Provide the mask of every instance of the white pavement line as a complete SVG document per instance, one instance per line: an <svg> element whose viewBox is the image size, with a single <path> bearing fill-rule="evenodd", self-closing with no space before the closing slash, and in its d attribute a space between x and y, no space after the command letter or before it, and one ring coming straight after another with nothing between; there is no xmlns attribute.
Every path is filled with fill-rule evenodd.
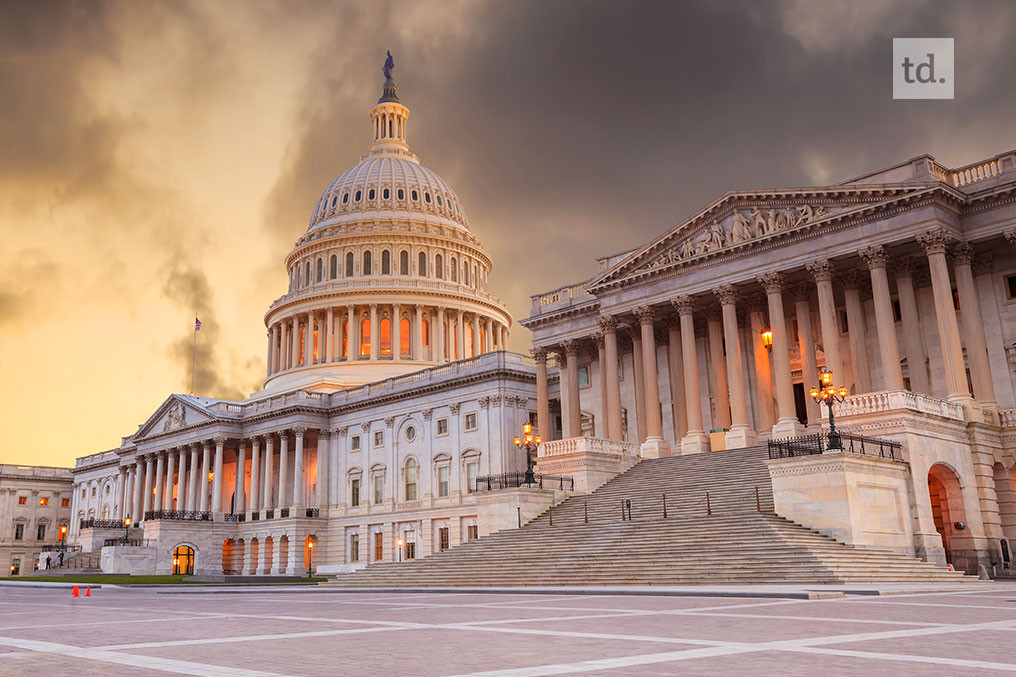
<svg viewBox="0 0 1016 677"><path fill-rule="evenodd" d="M71 620L66 623L11 626L0 626L0 631L29 629L40 628L74 628L82 626L93 626L97 625L149 623L156 622L171 622L186 620L205 620L211 618L205 615L178 617L177 616L161 618L115 620L87 622L79 622ZM229 616L229 614L222 614L214 618L224 618Z"/></svg>
<svg viewBox="0 0 1016 677"><path fill-rule="evenodd" d="M922 606L927 607L939 607L959 609L997 609L1010 611L1016 614L1016 604L1008 607L999 606L977 605L970 605L939 603L921 602L907 602L883 600L842 600L849 602L855 602L876 605Z"/></svg>
<svg viewBox="0 0 1016 677"><path fill-rule="evenodd" d="M292 633L285 633L270 635L254 635L165 641L105 646L100 649L107 651L114 651L181 646L234 643L241 642L267 641L314 637L320 637L351 634L358 634L413 629L406 627L378 627Z"/></svg>
<svg viewBox="0 0 1016 677"><path fill-rule="evenodd" d="M742 643L727 642L718 640L707 640L654 636L589 632L515 628L493 627L464 623L451 626L443 626L451 629L466 630L547 636L611 640L659 643L681 644L712 647L728 647L743 648L753 646Z"/></svg>
<svg viewBox="0 0 1016 677"><path fill-rule="evenodd" d="M957 624L951 623L943 623L920 621L902 621L867 619L857 619L842 617L794 616L769 614L740 614L717 612L692 612L687 615L695 615L755 619L795 620L806 621L813 621L846 623L896 625L929 627L927 626L951 626Z"/></svg>
<svg viewBox="0 0 1016 677"><path fill-rule="evenodd" d="M924 663L969 668L976 668L1016 672L1016 663L1002 663L964 659L958 659L907 654L899 654L807 647L788 650L797 653L817 654L869 659Z"/></svg>
<svg viewBox="0 0 1016 677"><path fill-rule="evenodd" d="M36 652L97 661L180 674L213 677L229 676L234 677L280 677L274 673L262 671L225 667L167 658L162 658L130 654L121 654L105 650L41 641L0 637L0 645L9 646Z"/></svg>

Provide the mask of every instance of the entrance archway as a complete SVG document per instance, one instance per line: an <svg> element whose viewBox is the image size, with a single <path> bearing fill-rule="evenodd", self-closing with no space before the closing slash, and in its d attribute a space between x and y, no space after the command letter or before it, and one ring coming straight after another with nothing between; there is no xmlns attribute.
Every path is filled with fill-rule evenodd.
<svg viewBox="0 0 1016 677"><path fill-rule="evenodd" d="M185 545L178 545L173 552L173 566L172 573L175 575L193 575L194 571L194 562L195 552L192 547Z"/></svg>
<svg viewBox="0 0 1016 677"><path fill-rule="evenodd" d="M935 527L942 539L946 561L958 569L962 568L954 559L957 549L963 549L957 541L960 537L960 532L964 532L967 528L962 492L958 476L953 469L943 464L935 464L929 469L928 486Z"/></svg>

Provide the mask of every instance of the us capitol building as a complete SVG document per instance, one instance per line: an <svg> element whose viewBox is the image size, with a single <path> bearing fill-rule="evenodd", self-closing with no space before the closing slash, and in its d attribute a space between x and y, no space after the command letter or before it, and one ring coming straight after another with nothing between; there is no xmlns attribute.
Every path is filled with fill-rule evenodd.
<svg viewBox="0 0 1016 677"><path fill-rule="evenodd" d="M471 231L458 197L438 175L421 165L406 143L409 112L397 95L388 60L382 97L370 111L371 140L367 153L327 187L313 208L309 227L285 259L290 287L265 314L267 371L263 389L241 402L173 394L119 448L79 458L64 486L47 488L64 510L45 519L70 527L67 538L108 572L237 575L340 573L375 563L416 559L531 518L569 493L592 491L646 457L709 453L770 443L791 450L828 428L828 409L809 395L823 368L843 392L833 411L844 436L875 436L898 443L899 459L840 453L775 455L769 462L776 513L857 547L886 549L981 574L1008 568L1016 532L1016 153L1008 152L962 168L946 168L928 154L833 186L728 192L651 242L600 259L593 278L536 295L524 324L534 335L532 357L505 351L512 317L486 287L492 261ZM543 434L536 470L569 479L558 488L488 491L483 478L526 469L526 456L511 441L529 421ZM0 496L4 514L3 551L25 563L50 546L10 540L11 524L31 536L36 509L19 512L17 475Z"/></svg>

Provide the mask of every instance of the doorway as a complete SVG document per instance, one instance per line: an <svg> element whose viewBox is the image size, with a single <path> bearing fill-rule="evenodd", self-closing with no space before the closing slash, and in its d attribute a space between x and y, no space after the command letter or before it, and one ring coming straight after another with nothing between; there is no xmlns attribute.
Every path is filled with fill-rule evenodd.
<svg viewBox="0 0 1016 677"><path fill-rule="evenodd" d="M193 575L194 571L194 549L189 546L181 545L175 548L173 552L173 568L172 573L175 575Z"/></svg>

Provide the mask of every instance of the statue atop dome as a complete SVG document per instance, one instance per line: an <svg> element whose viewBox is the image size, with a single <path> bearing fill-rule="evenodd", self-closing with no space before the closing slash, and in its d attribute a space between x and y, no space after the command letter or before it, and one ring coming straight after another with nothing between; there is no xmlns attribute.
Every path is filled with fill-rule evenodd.
<svg viewBox="0 0 1016 677"><path fill-rule="evenodd" d="M384 84L382 97L378 101L378 103L392 102L401 103L396 94L396 86L392 78L392 72L395 68L395 63L390 51L386 51L386 59L381 70L386 79Z"/></svg>

